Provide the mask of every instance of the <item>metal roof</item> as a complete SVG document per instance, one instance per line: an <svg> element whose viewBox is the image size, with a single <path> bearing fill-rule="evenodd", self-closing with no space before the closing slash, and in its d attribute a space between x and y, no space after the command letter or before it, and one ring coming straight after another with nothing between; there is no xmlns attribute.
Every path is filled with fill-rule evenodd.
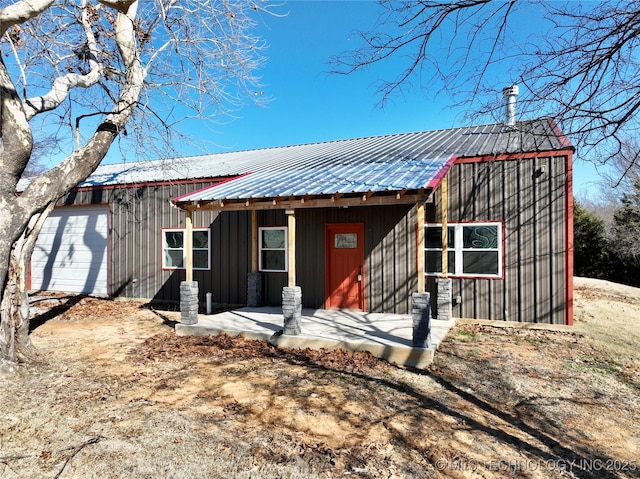
<svg viewBox="0 0 640 479"><path fill-rule="evenodd" d="M518 123L513 127L496 124L342 140L309 144L220 153L199 156L159 160L100 165L79 187L95 187L147 183L234 177L248 173L269 172L305 168L305 175L316 174L308 169L310 165L324 169L325 173L346 181L352 177L363 179L363 183L380 184L384 187L396 187L403 181L397 175L414 180L412 172L421 167L417 162L445 160L452 156L465 157L543 151L571 148L571 144L549 118ZM387 184L380 179L393 174L395 178ZM368 171L372 164L376 164L377 177ZM21 192L30 180L22 180L18 187ZM296 179L299 188L305 189L302 177ZM402 172L398 170L403 164L410 172ZM273 175L264 181L275 181Z"/></svg>
<svg viewBox="0 0 640 479"><path fill-rule="evenodd" d="M545 119L532 122L521 122L512 127L499 124L371 137L214 155L224 167L233 162L242 177L174 199L174 203L285 197L407 190L434 188L455 157L459 158L556 150L570 148L570 144L551 120Z"/></svg>
<svg viewBox="0 0 640 479"><path fill-rule="evenodd" d="M284 197L301 197L307 195L326 195L390 191L413 190L424 188L433 188L455 159L455 155L451 157L425 158L419 157L387 161L383 160L369 163L349 164L335 157L332 164L322 164L314 165L309 163L253 173L174 199L176 203L218 200L243 200Z"/></svg>

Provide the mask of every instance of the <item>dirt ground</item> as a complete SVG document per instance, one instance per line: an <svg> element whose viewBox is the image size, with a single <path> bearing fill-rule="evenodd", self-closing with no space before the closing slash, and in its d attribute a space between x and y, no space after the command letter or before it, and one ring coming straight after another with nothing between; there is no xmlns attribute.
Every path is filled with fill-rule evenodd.
<svg viewBox="0 0 640 479"><path fill-rule="evenodd" d="M613 478L640 477L640 290L576 277L576 324L569 332L463 324L453 329L438 351L434 365L424 372L399 368L361 353L274 349L266 343L226 337L176 337L172 329L179 314L154 310L139 301L114 301L92 298L57 298L35 302L32 339L41 352L39 361L0 374L0 478L339 478L348 477L377 478Z"/></svg>

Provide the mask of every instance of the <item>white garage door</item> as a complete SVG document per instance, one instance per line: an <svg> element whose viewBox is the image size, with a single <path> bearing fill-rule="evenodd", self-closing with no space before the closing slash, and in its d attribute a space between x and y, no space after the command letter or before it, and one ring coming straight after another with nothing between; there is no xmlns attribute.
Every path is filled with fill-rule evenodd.
<svg viewBox="0 0 640 479"><path fill-rule="evenodd" d="M57 207L46 221L39 236L32 256L31 269L31 288L37 290L81 293L108 294L108 206L103 206Z"/></svg>

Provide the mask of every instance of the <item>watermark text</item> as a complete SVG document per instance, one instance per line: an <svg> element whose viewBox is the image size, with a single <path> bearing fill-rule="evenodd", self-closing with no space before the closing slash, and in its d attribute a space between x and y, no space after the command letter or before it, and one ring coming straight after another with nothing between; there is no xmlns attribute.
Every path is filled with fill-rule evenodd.
<svg viewBox="0 0 640 479"><path fill-rule="evenodd" d="M510 460L498 459L477 460L466 458L457 458L453 459L440 459L435 461L434 466L437 471L451 470L462 471L474 471L482 469L493 471L507 471L511 472L543 470L552 471L587 471L630 472L639 470L640 468L636 463L632 461L609 459L585 459L573 460L551 459L547 460L539 459Z"/></svg>

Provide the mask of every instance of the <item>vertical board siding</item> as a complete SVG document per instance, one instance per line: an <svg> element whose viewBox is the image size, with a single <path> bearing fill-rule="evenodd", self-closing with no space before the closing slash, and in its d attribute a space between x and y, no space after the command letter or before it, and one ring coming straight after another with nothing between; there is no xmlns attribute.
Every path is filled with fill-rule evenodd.
<svg viewBox="0 0 640 479"><path fill-rule="evenodd" d="M415 262L415 227L416 219L415 207L404 205L393 206L331 208L300 211L301 224L298 248L298 262L301 266L298 270L298 277L303 290L303 299L306 307L323 307L325 296L324 274L325 262L324 228L327 223L364 223L365 259L364 269L365 293L365 308L371 312L407 313L411 311L409 290L414 291L417 286ZM317 254L317 260L311 261L312 267L307 268L303 258L308 258ZM308 294L309 287L313 288L312 296Z"/></svg>
<svg viewBox="0 0 640 479"><path fill-rule="evenodd" d="M400 205L394 206L306 209L296 210L296 244L297 284L302 288L304 308L323 308L325 300L325 225L333 223L364 223L365 259L364 271L366 306L367 311L380 312L409 313L411 300L409 292L415 290L417 283L415 275L415 207ZM281 305L282 287L286 285L286 275L281 273L264 273L266 305ZM286 219L283 211L260 211L258 217L260 226L285 226Z"/></svg>
<svg viewBox="0 0 640 479"><path fill-rule="evenodd" d="M453 297L461 296L461 304L455 306L454 315L460 317L563 324L565 320L565 185L567 175L564 156L527 159L454 164L449 173L449 222L503 221L503 251L504 277L500 279L453 279ZM365 261L364 269L366 309L372 312L407 313L411 312L411 293L416 290L416 207L408 205L310 209L296 210L296 243L297 283L302 287L304 308L323 308L325 299L325 225L332 223L364 223ZM195 184L155 185L115 189L73 191L61 203L68 205L108 203L110 208L110 292L114 295L176 301L179 297L179 284L184 278L184 270L166 271L161 269L162 228L184 228L185 213L171 206L170 199L210 185L204 182ZM196 211L193 226L211 228L211 271L194 271L194 279L199 282L201 302L206 292L212 292L215 303L246 304L246 278L251 266L251 212L226 212ZM288 283L286 273L263 273L263 296L266 305L281 305L282 288ZM286 226L285 210L258 211L258 226ZM440 197L436 190L433 203L426 205L426 222L440 222ZM435 278L427 277L426 286L435 299Z"/></svg>
<svg viewBox="0 0 640 479"><path fill-rule="evenodd" d="M212 235L212 269L208 275L209 279L207 292L212 292L213 302L228 304L246 304L247 275L251 267L251 217L250 212L241 212L221 212L211 225Z"/></svg>
<svg viewBox="0 0 640 479"><path fill-rule="evenodd" d="M313 209L296 210L296 217L296 248L297 282L302 290L304 306L312 308L324 308L325 294L325 223L338 223L337 209L333 208L329 210Z"/></svg>
<svg viewBox="0 0 640 479"><path fill-rule="evenodd" d="M454 278L453 297L461 296L461 304L454 308L454 316L469 318L564 324L565 320L565 211L566 158L562 156L500 161L455 164L449 172L449 222L504 221L504 279ZM427 209L427 222L440 222L440 199L437 191L433 203ZM427 279L427 289L435 294L435 278Z"/></svg>
<svg viewBox="0 0 640 479"><path fill-rule="evenodd" d="M170 199L210 185L209 182L198 183L170 185L153 185L113 189L110 188L74 191L61 200L61 204L74 205L108 203L110 210L110 273L109 290L111 295L116 296L135 297L162 300L177 300L179 296L179 285L185 275L184 270L162 270L162 240L161 233L163 228L185 228L185 213L171 206ZM211 226L218 213L204 211L194 214L194 226L199 228ZM200 282L200 292L211 290L211 271L194 271L194 279ZM212 266L214 252L212 249Z"/></svg>

